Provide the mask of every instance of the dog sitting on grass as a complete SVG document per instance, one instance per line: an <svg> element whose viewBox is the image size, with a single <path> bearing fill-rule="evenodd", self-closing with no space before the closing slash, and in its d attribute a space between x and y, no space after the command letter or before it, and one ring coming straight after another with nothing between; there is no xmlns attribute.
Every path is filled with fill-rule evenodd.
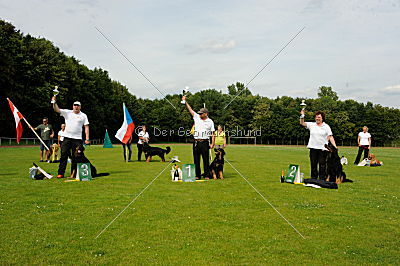
<svg viewBox="0 0 400 266"><path fill-rule="evenodd" d="M144 143L143 146L143 151L145 155L146 159L146 162L150 162L151 161L153 156L158 156L161 158L162 162L165 162L165 154L168 154L171 150L170 146L165 148L167 149L163 149L158 147L151 147L148 143Z"/></svg>
<svg viewBox="0 0 400 266"><path fill-rule="evenodd" d="M215 153L215 157L213 161L210 165L210 171L209 178L217 179L219 179L217 178L224 179L223 173L224 161L225 151L221 148L217 148L219 149L214 149Z"/></svg>
<svg viewBox="0 0 400 266"><path fill-rule="evenodd" d="M347 179L346 180L346 175L344 171L343 172L343 167L340 160L341 160L338 154L338 149L335 147L329 142L328 144L325 144L325 148L329 149L328 150L327 160L326 161L327 165L326 169L327 173L327 177L326 181L334 182L338 184L345 182L352 182L351 180Z"/></svg>
<svg viewBox="0 0 400 266"><path fill-rule="evenodd" d="M76 163L76 164L81 163L90 163L91 171L91 175L92 177L96 177L97 175L97 169L96 169L85 155L84 152L85 149L83 145L81 144L77 146L74 152L74 159ZM76 169L72 169L71 176L69 177L73 178L76 178L76 173L77 169L75 168Z"/></svg>
<svg viewBox="0 0 400 266"><path fill-rule="evenodd" d="M54 163L59 162L58 155L60 147L58 144L55 143L51 145L50 150L50 154L51 162Z"/></svg>
<svg viewBox="0 0 400 266"><path fill-rule="evenodd" d="M380 166L384 163L382 162L376 158L376 156L372 153L370 153L368 158L370 161L370 166Z"/></svg>

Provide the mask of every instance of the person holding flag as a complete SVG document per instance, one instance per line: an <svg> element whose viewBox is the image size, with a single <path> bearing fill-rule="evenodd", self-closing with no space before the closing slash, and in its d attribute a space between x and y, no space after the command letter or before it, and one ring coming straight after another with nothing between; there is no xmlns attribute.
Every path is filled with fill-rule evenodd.
<svg viewBox="0 0 400 266"><path fill-rule="evenodd" d="M61 149L61 155L57 178L64 178L64 174L67 166L68 156L72 156L71 173L77 166L74 150L82 143L82 132L83 126L85 129L85 144L90 144L89 137L89 122L86 114L81 111L81 104L78 100L73 103L73 110L65 109L60 109L56 102L56 96L53 96L52 100L53 106L54 111L58 113L65 118L65 125L64 138L63 143Z"/></svg>
<svg viewBox="0 0 400 266"><path fill-rule="evenodd" d="M133 121L125 105L125 103L123 103L123 109L124 119L123 123L121 127L117 132L115 136L116 138L122 142L124 154L124 160L130 162L131 162L132 148L131 149L132 136L135 126ZM128 160L127 159L126 153L126 149L127 147L129 151Z"/></svg>
<svg viewBox="0 0 400 266"><path fill-rule="evenodd" d="M51 141L54 136L54 132L52 127L53 126L48 123L48 118L44 117L42 121L42 124L32 129L36 131L40 131L40 134L43 141L46 145L46 146L50 147L51 145ZM40 162L47 161L49 164L50 160L50 150L45 151L45 147L42 143L40 146ZM45 152L45 157L44 155Z"/></svg>

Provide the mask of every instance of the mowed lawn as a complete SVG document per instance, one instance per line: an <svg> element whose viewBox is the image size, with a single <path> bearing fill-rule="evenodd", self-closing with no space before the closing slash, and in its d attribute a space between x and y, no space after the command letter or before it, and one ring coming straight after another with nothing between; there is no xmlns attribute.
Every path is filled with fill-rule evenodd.
<svg viewBox="0 0 400 266"><path fill-rule="evenodd" d="M110 223L168 164L156 159L153 163L137 162L125 163L122 159L122 149L119 145L109 150L98 146L90 146L86 153L99 172L109 172L110 176L99 178L91 182L64 182L58 179L37 181L28 178L28 169L39 156L38 147L0 148L0 264L213 264L263 264L267 263L302 264L398 264L400 256L400 192L400 150L376 148L372 151L385 163L382 167L357 167L351 164L344 167L348 177L355 182L341 184L337 190L307 188L301 185L282 184L278 181L282 169L287 169L290 163L300 164L305 176L309 177L308 149L301 147L241 146L227 147L227 158L304 237L301 237L229 164L225 164L225 180L190 183L171 183L170 166L110 225ZM171 145L172 151L167 158L177 154L183 163L192 163L191 145ZM358 148L342 148L339 152L353 162ZM55 175L58 164L39 163L43 168ZM95 238L108 224L109 226L97 239Z"/></svg>

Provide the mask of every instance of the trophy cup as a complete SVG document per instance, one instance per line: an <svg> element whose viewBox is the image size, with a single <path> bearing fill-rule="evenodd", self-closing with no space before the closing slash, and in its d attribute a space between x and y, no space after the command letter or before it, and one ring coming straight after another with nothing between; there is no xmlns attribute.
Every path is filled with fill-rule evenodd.
<svg viewBox="0 0 400 266"><path fill-rule="evenodd" d="M59 86L55 86L55 89L53 91L53 97L55 97L59 94L58 87ZM52 99L51 102L53 105L55 102L55 100Z"/></svg>
<svg viewBox="0 0 400 266"><path fill-rule="evenodd" d="M305 117L305 111L306 105L305 100L302 100L301 104L300 105L302 108L301 112L300 119L304 119Z"/></svg>
<svg viewBox="0 0 400 266"><path fill-rule="evenodd" d="M305 100L302 100L302 103L299 105L302 107L302 111L304 111L306 107L306 105Z"/></svg>
<svg viewBox="0 0 400 266"><path fill-rule="evenodd" d="M187 85L183 91L183 96L187 96L186 95L189 91L189 87ZM182 99L181 104L186 104L186 102L187 101L183 100Z"/></svg>

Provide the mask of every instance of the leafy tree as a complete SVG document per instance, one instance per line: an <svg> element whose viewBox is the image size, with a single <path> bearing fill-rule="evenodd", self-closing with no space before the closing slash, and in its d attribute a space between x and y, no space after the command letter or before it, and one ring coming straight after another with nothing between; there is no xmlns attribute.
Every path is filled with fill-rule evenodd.
<svg viewBox="0 0 400 266"><path fill-rule="evenodd" d="M337 93L333 91L331 87L323 86L322 86L318 89L318 93L317 94L319 98L322 98L327 97L335 101L336 101L340 98L337 95Z"/></svg>

